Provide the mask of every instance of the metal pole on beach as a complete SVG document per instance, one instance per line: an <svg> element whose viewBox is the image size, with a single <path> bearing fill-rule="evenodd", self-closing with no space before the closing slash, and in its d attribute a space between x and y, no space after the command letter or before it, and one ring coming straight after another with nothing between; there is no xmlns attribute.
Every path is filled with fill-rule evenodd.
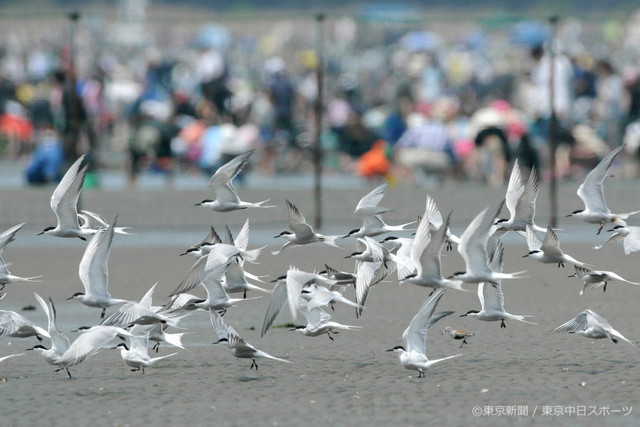
<svg viewBox="0 0 640 427"><path fill-rule="evenodd" d="M550 168L550 224L552 228L556 228L558 220L558 196L557 181L556 158L558 142L557 139L558 122L555 109L555 73L557 23L559 19L557 16L553 16L548 19L551 26L551 35L549 43L549 57L550 61L549 86L550 117L549 130Z"/></svg>
<svg viewBox="0 0 640 427"><path fill-rule="evenodd" d="M72 164L78 156L79 136L80 131L79 114L79 108L76 88L77 84L76 67L76 42L78 22L80 18L80 13L76 11L68 14L69 24L69 42L68 61L66 73L68 77L66 82L69 92L69 114L70 122L66 124L69 134L68 136L69 140L65 142L69 144L66 162Z"/></svg>
<svg viewBox="0 0 640 427"><path fill-rule="evenodd" d="M316 52L317 62L316 67L317 89L317 93L314 111L315 115L314 155L314 186L315 208L315 217L314 226L319 229L322 224L322 184L321 180L322 176L322 125L323 121L324 91L324 25L325 15L321 14L315 15L316 23Z"/></svg>

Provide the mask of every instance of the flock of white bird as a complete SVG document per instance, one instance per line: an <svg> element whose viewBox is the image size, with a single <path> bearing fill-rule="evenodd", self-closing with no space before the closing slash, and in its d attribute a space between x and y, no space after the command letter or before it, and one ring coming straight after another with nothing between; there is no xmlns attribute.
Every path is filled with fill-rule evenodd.
<svg viewBox="0 0 640 427"><path fill-rule="evenodd" d="M117 227L117 217L109 223L99 215L89 211L77 211L77 203L88 168L83 155L68 170L51 197L51 207L57 218L56 226L47 227L39 234L89 240L79 266L79 276L85 290L70 297L87 306L101 309L100 325L80 328L78 337L72 342L57 328L54 302L34 294L48 319L47 328L40 327L16 312L0 310L0 335L20 338L35 337L40 341L49 340L49 347L39 344L29 349L40 353L48 363L72 376L69 369L106 348L119 348L124 363L132 369L142 371L174 353L159 357L149 357L149 345L156 351L162 342L183 349L182 332L172 332L183 318L198 311L207 311L219 343L226 343L234 357L252 359L251 368L259 369L255 359L262 358L291 363L285 359L272 356L246 342L222 317L236 304L251 300L246 293L257 291L271 295L261 331L263 337L287 303L293 323L303 316L307 324L292 329L306 336L333 335L341 330L356 330L361 327L336 323L325 309L339 303L354 307L357 318L362 315L370 288L395 274L399 282L433 289L402 335L404 345L392 348L405 368L418 371L421 378L431 365L461 354L432 360L427 357L427 333L437 321L453 312L435 312L446 290L469 291L465 286L476 286L481 310L471 310L462 315L485 321L499 321L502 328L509 319L532 324L526 316L505 312L501 280L519 280L524 272L503 273L504 246L500 238L506 232L520 233L526 240L529 252L524 255L542 263L575 265L575 276L580 277L586 289L606 286L612 279L639 286L611 271L595 270L564 252L552 227L540 228L534 221L539 182L534 170L525 180L516 161L511 174L505 199L499 205L482 209L458 238L449 229L451 213L444 218L432 198L427 196L424 212L417 222L394 226L386 223L381 216L392 209L379 206L388 184L378 186L360 200L354 212L362 221L362 226L343 236L328 236L315 232L295 205L287 200L289 230L278 234L287 241L274 255L294 246L320 243L339 248L337 238L357 238L358 250L347 257L355 260L355 273L336 270L328 266L322 271L306 272L291 266L284 276L276 278L273 290L257 286L263 279L245 270L245 262L256 263L263 248L248 249L250 228L248 220L235 238L227 227L222 239L213 227L205 238L181 254L195 256L197 260L163 306L153 306L152 301L155 285L137 302L114 298L108 292L108 263L114 234L128 234L127 227ZM640 250L640 227L628 226L624 220L640 211L618 214L612 213L604 202L603 187L613 161L623 146L610 153L590 172L577 191L585 206L569 215L599 226L598 233L609 223L612 236L594 249L622 241L625 254ZM232 182L250 160L251 151L237 157L217 170L208 183L217 198L196 204L220 213L251 208L271 208L265 202L251 203L240 200ZM551 331L572 333L595 339L608 338L617 343L620 339L635 346L600 315L588 309ZM8 283L37 281L40 277L21 277L11 274L1 254L25 224L18 224L0 235L0 292ZM441 269L441 253L454 245L464 260L467 269L444 278ZM465 344L474 333L447 327L443 332ZM387 237L379 243L373 237L392 232L409 230L415 223L416 227L411 237ZM497 218L505 203L510 215L508 219ZM206 299L189 293L200 287L206 292ZM343 295L350 287L355 290L355 302ZM106 317L106 309L118 305L117 311ZM23 354L3 356L0 361ZM232 298L229 294L241 294L243 298Z"/></svg>

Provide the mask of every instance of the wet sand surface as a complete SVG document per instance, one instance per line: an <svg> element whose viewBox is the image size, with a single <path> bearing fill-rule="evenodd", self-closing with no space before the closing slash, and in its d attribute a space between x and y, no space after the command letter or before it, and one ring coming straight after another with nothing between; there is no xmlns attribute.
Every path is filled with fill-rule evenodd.
<svg viewBox="0 0 640 427"><path fill-rule="evenodd" d="M1 425L417 425L578 425L637 425L640 421L638 349L628 344L548 332L588 307L597 312L634 343L640 339L637 303L640 287L612 281L605 292L593 288L580 297L581 281L569 277L575 269L540 263L522 256L528 251L524 239L510 235L506 240L505 272L527 270L526 278L503 283L507 312L532 315L536 326L509 320L503 330L498 322L482 322L460 315L480 307L474 285L465 285L471 292L447 291L436 310L455 310L454 314L441 320L429 333L427 355L433 359L460 353L464 356L437 364L423 378L399 365L396 354L384 351L402 343L402 333L431 290L410 285L399 285L394 275L372 289L360 319L349 306L337 305L333 317L341 323L362 326L362 330L340 332L332 342L326 335L312 338L275 326L261 339L259 334L269 297L246 301L229 310L224 317L249 343L292 364L257 359L259 370L250 370L251 360L234 358L225 345L211 345L216 339L207 312L197 312L180 323L190 334L182 338L186 349L141 373L129 371L116 350L105 350L71 369L74 381L32 352L0 364ZM354 262L343 258L354 249L354 239L339 240L343 250L314 245L287 250L275 257L271 253L280 243L272 237L287 228L284 198L293 201L309 220L313 220L312 192L245 188L239 191L244 199L255 201L270 198L278 208L219 215L192 205L208 195L207 191L89 191L83 193L82 206L111 218L119 213L119 225L133 225L136 236L116 236L110 259L109 291L116 298L139 300L149 287L158 282L154 303L164 303L196 259L177 255L204 236L211 224L222 229L228 223L235 233L248 216L252 223L249 249L268 244L256 265L246 264L247 271L270 280L284 273L290 265L309 271L327 264L351 272ZM9 283L0 308L17 311L44 327L47 319L33 297L33 291L56 302L59 327L73 339L72 328L98 323L100 311L65 299L83 289L77 273L85 242L34 235L55 218L47 205L52 189L0 190L2 231L20 222L28 223L3 255L13 273L22 276L43 275L42 283ZM390 187L381 205L395 208L385 219L392 224L410 221L422 213L426 194L432 195L445 215L453 208L453 230L459 234L478 211L501 200L505 189L450 185L432 191L406 186ZM597 227L562 218L560 238L565 251L580 260L639 282L638 253L625 256L620 245L594 251L590 247L605 240L608 234L594 235ZM343 233L359 225L352 213L358 200L376 184L363 185L357 188L326 190L324 233ZM613 211L637 210L636 182L607 182L607 202ZM563 214L581 207L575 192L578 182L561 186L560 209ZM37 345L36 339L0 338L0 357ZM466 346L440 333L447 326L476 332ZM463 262L455 249L442 257L445 275L464 268ZM538 225L546 226L548 207L544 188L539 198ZM292 322L286 308L273 323L277 326ZM163 343L158 356L177 351ZM27 305L37 306L36 311L21 311ZM354 300L351 288L344 295Z"/></svg>

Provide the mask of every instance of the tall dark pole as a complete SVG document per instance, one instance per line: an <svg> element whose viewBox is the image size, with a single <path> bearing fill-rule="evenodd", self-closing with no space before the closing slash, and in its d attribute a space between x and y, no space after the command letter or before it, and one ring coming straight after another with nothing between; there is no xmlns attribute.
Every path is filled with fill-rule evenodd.
<svg viewBox="0 0 640 427"><path fill-rule="evenodd" d="M317 93L314 111L315 115L314 155L314 185L315 207L315 220L314 224L316 228L320 228L322 224L322 187L321 183L323 158L322 153L322 133L324 98L324 22L325 16L319 13L316 17L316 49L317 63L316 67L317 89Z"/></svg>
<svg viewBox="0 0 640 427"><path fill-rule="evenodd" d="M79 104L76 87L77 87L77 80L75 63L76 49L76 40L77 28L80 15L78 12L71 12L68 16L70 23L69 58L66 81L69 99L69 112L68 117L70 122L65 125L67 126L68 148L66 161L73 164L78 156L79 137L80 131Z"/></svg>
<svg viewBox="0 0 640 427"><path fill-rule="evenodd" d="M550 62L549 85L549 96L550 110L549 133L550 165L551 176L550 181L550 224L552 228L556 228L558 224L558 197L556 160L556 156L558 144L557 138L558 134L558 121L555 109L555 83L556 41L558 17L555 16L548 18L551 25L551 37L549 43L549 58Z"/></svg>

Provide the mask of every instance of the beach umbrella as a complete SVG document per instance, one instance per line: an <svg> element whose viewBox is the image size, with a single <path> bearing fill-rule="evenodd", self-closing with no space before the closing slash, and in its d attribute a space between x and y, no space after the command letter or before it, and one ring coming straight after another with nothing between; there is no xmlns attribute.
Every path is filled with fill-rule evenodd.
<svg viewBox="0 0 640 427"><path fill-rule="evenodd" d="M550 32L548 27L546 24L536 21L523 21L513 26L509 34L509 38L512 43L517 45L534 46L542 45L550 36Z"/></svg>
<svg viewBox="0 0 640 427"><path fill-rule="evenodd" d="M437 35L428 31L412 31L404 35L400 40L400 46L404 49L411 52L424 51L434 51L438 46L440 41Z"/></svg>
<svg viewBox="0 0 640 427"><path fill-rule="evenodd" d="M232 38L228 31L222 26L215 24L211 24L201 29L196 35L192 41L192 46L202 49L214 49L225 50L231 45Z"/></svg>

